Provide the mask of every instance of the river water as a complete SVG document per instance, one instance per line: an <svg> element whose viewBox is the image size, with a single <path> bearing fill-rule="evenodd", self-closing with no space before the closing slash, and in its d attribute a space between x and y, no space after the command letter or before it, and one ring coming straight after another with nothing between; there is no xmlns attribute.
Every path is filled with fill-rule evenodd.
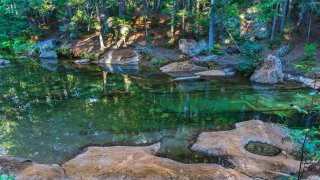
<svg viewBox="0 0 320 180"><path fill-rule="evenodd" d="M203 131L209 131L231 129L236 122L254 119L277 122L293 127L300 127L304 125L303 116L290 109L290 103L303 107L309 104L311 90L303 87L298 84L288 83L284 85L272 86L262 86L252 85L247 79L238 77L217 79L179 82L172 81L170 77L152 69L145 68L135 69L127 74L116 74L108 68L103 68L96 65L75 65L66 60L58 61L41 61L29 59L12 61L11 66L0 70L0 154L12 155L27 158L43 163L61 163L79 153L81 148L90 145L141 145L162 142L162 148L158 155L184 162L207 162L211 160L189 151L188 147L194 140L197 134Z"/></svg>

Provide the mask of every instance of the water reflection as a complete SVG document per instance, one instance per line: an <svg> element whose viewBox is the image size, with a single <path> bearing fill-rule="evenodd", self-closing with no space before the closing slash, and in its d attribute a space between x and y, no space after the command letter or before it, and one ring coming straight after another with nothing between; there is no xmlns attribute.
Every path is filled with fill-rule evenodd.
<svg viewBox="0 0 320 180"><path fill-rule="evenodd" d="M27 61L14 62L11 67L1 70L0 89L0 140L0 153L13 155L28 158L46 163L58 163L72 156L82 147L90 144L109 145L127 145L148 144L161 141L162 145L161 154L172 159L189 156L188 147L195 135L201 131L219 129L225 129L237 122L254 118L276 121L283 121L280 116L288 118L295 125L299 125L287 111L283 112L292 102L299 103L300 106L304 106L306 102L299 100L297 94L307 95L310 91L306 89L289 89L276 88L260 91L244 79L223 79L207 81L174 82L165 75L142 70L137 74L116 74L94 65L75 67L70 63L63 61L53 65L57 67L64 67L63 71L44 68L43 61Z"/></svg>

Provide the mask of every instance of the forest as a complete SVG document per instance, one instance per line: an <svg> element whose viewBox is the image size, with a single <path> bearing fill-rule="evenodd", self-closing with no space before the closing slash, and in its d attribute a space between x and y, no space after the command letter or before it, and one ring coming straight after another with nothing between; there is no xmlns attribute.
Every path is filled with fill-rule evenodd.
<svg viewBox="0 0 320 180"><path fill-rule="evenodd" d="M29 179L141 179L234 179L238 180L269 179L320 180L320 0L0 0L0 180Z"/></svg>

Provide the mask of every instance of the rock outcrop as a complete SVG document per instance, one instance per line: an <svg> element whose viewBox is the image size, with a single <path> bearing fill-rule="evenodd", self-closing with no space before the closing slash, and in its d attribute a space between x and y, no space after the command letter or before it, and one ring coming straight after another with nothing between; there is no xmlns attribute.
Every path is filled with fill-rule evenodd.
<svg viewBox="0 0 320 180"><path fill-rule="evenodd" d="M206 52L208 47L206 42L203 40L202 40L198 42L196 40L190 39L180 39L179 42L179 48L182 53L190 57L193 57L199 55L204 52Z"/></svg>
<svg viewBox="0 0 320 180"><path fill-rule="evenodd" d="M103 56L104 57L97 62L103 64L122 65L138 65L139 61L139 54L134 50L130 48L126 49L112 50L110 50L107 54Z"/></svg>
<svg viewBox="0 0 320 180"><path fill-rule="evenodd" d="M276 53L278 57L282 57L286 56L289 52L290 50L290 46L288 45L286 45L284 46L279 49L278 49Z"/></svg>
<svg viewBox="0 0 320 180"><path fill-rule="evenodd" d="M1 54L0 56L0 68L7 67L9 65L10 65L11 62L8 60L4 59L4 58Z"/></svg>
<svg viewBox="0 0 320 180"><path fill-rule="evenodd" d="M282 69L282 64L280 60L277 57L270 55L265 58L261 64L255 71L251 77L250 80L253 82L265 84L274 84L283 82L283 79L284 75Z"/></svg>
<svg viewBox="0 0 320 180"><path fill-rule="evenodd" d="M175 179L194 179L205 180L210 179L214 180L227 179L241 180L252 179L247 176L232 169L228 169L219 165L209 164L186 164L178 162L165 158L155 156L155 153L160 149L160 142L151 146L133 147L116 146L112 147L89 147L84 153L77 156L73 159L67 162L61 166L57 165L47 165L30 162L25 166L15 171L17 180L27 180L31 179L35 180L50 179L70 179L74 180L81 179L133 179L137 180L152 179L160 180Z"/></svg>
<svg viewBox="0 0 320 180"><path fill-rule="evenodd" d="M235 169L251 177L254 177L268 179L274 179L277 177L285 176L293 173L297 173L299 169L299 161L295 160L291 155L298 149L297 145L289 140L289 136L290 132L286 129L274 124L265 123L258 120L252 120L250 121L242 122L236 124L236 129L228 131L210 132L204 132L200 134L195 144L190 148L194 151L205 153L211 155L223 156L228 157L231 162L235 165ZM250 142L259 142L269 144L278 148L281 149L282 153L274 156L263 156L251 153L244 148Z"/></svg>
<svg viewBox="0 0 320 180"><path fill-rule="evenodd" d="M208 70L208 68L204 67L198 66L188 61L184 61L182 62L175 62L167 65L160 68L161 71L174 77L178 77L183 74L194 74L192 73Z"/></svg>
<svg viewBox="0 0 320 180"><path fill-rule="evenodd" d="M267 23L261 22L257 22L252 25L252 30L254 33L255 38L259 40L267 39L270 35L270 29Z"/></svg>
<svg viewBox="0 0 320 180"><path fill-rule="evenodd" d="M44 59L54 59L58 58L57 52L54 50L57 48L56 44L57 44L55 39L51 39L44 41L37 44L28 52L28 55L32 57L38 57Z"/></svg>

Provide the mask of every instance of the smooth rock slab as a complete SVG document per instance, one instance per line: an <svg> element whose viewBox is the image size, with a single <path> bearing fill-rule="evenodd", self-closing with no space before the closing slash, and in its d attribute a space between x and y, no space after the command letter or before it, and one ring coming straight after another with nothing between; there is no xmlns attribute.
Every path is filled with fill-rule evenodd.
<svg viewBox="0 0 320 180"><path fill-rule="evenodd" d="M197 73L194 73L197 75L207 77L220 77L227 76L227 74L222 70L208 70L210 71L205 71Z"/></svg>
<svg viewBox="0 0 320 180"><path fill-rule="evenodd" d="M227 169L219 165L207 164L184 164L168 159L154 156L155 152L160 148L160 143L151 146L141 147L122 147L118 146L114 147L89 147L85 153L79 155L65 164L63 167L66 173L73 179L133 179L137 180L148 179L164 180L173 179L201 179L205 180L210 179L214 179L218 180L223 179L237 179L242 180L249 179L248 177L232 169Z"/></svg>
<svg viewBox="0 0 320 180"><path fill-rule="evenodd" d="M215 180L225 179L236 180L246 180L251 178L233 169L228 169L219 165L211 164L186 164L160 157L155 156L155 153L160 149L160 143L149 146L133 147L125 146L103 147L90 147L82 154L80 154L73 159L67 162L61 166L57 165L51 165L39 164L31 162L27 166L15 171L17 180L47 180L51 179L72 180L117 180L121 179L130 180L166 180L170 179L181 180L191 179L208 180L206 179Z"/></svg>
<svg viewBox="0 0 320 180"><path fill-rule="evenodd" d="M166 73L175 77L180 75L176 75L178 74L187 73L191 73L208 70L208 68L195 65L192 63L188 61L183 61L185 62L175 62L162 67L159 69L164 73Z"/></svg>
<svg viewBox="0 0 320 180"><path fill-rule="evenodd" d="M274 124L265 123L259 120L252 120L250 121L242 122L236 124L236 129L228 131L210 132L204 132L200 134L195 144L191 148L193 151L205 153L210 155L227 156L233 165L237 168L235 169L251 177L255 177L269 179L273 179L279 176L283 176L285 174L297 173L299 169L299 162L289 155L297 151L297 145L288 140L289 138L289 131ZM274 156L263 156L251 153L244 148L250 141L266 143L274 146L280 148L283 154L281 154Z"/></svg>

